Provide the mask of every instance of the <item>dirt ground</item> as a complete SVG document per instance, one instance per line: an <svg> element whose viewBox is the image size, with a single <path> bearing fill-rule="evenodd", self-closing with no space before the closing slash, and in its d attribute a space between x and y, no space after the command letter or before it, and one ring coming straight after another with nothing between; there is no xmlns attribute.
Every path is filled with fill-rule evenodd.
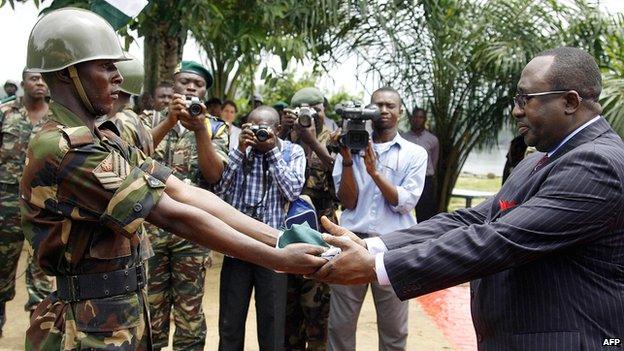
<svg viewBox="0 0 624 351"><path fill-rule="evenodd" d="M28 316L23 307L26 300L26 294L23 275L25 259L23 254L18 267L18 277L16 298L7 304L7 323L4 328L4 335L0 340L0 350L24 350L24 334L28 324ZM407 350L420 351L454 350L441 332L423 310L418 302L411 300L410 305L409 333ZM215 265L209 269L206 281L206 290L203 302L208 326L208 332L205 350L216 350L218 343L218 308L219 274L221 266L222 256L218 255L215 259ZM370 291L366 299L358 322L357 339L357 350L377 350L377 344L378 340L376 326L375 310ZM245 350L254 351L258 350L256 334L255 312L253 300L247 321Z"/></svg>

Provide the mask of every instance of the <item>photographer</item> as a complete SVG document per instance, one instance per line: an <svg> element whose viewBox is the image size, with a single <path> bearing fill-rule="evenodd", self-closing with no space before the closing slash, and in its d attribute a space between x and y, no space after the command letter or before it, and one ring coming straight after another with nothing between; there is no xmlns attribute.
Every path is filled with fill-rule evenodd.
<svg viewBox="0 0 624 351"><path fill-rule="evenodd" d="M156 149L154 158L172 168L176 176L188 183L211 190L211 185L219 181L227 161L228 145L229 141L227 125L222 121L208 114L201 100L205 98L207 89L212 85L212 77L208 70L198 63L191 61L182 61L174 72L174 94L167 111L162 112L163 117L159 125L168 131ZM173 341L173 349L203 349L206 335L206 325L202 307L202 300L204 292L205 267L210 265L209 250L164 230L150 228L150 238L154 251L154 257L149 260L149 283L148 287L154 347L158 349L167 346L169 337L170 312L173 311L173 319L176 326Z"/></svg>
<svg viewBox="0 0 624 351"><path fill-rule="evenodd" d="M307 87L296 92L291 100L291 109L285 109L282 117L280 135L285 138L301 144L306 152L307 162L306 173L307 177L303 193L311 198L319 217L326 216L335 223L337 222L335 211L336 207L335 194L331 174L334 162L334 156L327 150L327 146L339 132L332 133L325 125L325 108L323 94L317 89L313 87ZM288 275L288 293L286 311L285 349L325 350L327 342L327 321L329 314L330 289L327 284L294 275ZM305 106L313 111L311 121L305 120L308 114L303 112ZM295 113L299 107L299 116Z"/></svg>
<svg viewBox="0 0 624 351"><path fill-rule="evenodd" d="M427 153L423 148L405 140L397 132L397 123L402 112L400 95L393 88L380 88L373 93L371 103L379 107L380 117L373 119L373 131L372 140L365 149L357 153L343 146L336 160L333 175L338 197L346 208L341 217L341 226L349 229L362 238L378 236L414 225L416 221L412 214L423 189L427 162ZM358 316L369 285L331 285L332 296L329 323L329 350L354 350ZM380 350L405 350L407 338L408 303L399 300L390 286L382 286L376 283L370 284L376 308Z"/></svg>
<svg viewBox="0 0 624 351"><path fill-rule="evenodd" d="M238 148L230 151L228 163L216 190L226 201L242 212L275 228L283 227L286 213L285 208L289 201L294 201L300 194L304 185L305 158L303 150L300 146L278 139L276 134L279 129L279 116L276 110L267 106L259 106L251 112L240 134ZM221 271L220 294L219 329L220 338L218 350L244 350L245 324L252 290L255 289L259 350L270 350L281 349L283 314L280 310L284 295L284 276L257 265L226 256Z"/></svg>

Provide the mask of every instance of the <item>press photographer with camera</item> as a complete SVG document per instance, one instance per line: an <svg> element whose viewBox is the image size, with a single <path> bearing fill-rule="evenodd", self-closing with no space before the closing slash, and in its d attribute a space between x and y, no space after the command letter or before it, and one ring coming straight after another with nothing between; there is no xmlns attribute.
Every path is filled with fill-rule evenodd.
<svg viewBox="0 0 624 351"><path fill-rule="evenodd" d="M156 149L154 158L173 169L176 176L187 183L212 190L214 184L219 181L227 161L229 139L227 125L219 119L207 113L203 100L213 81L210 71L195 61L182 61L175 69L173 79L174 94L167 110L162 112L162 122L158 125L167 125L169 130ZM175 327L173 342L173 349L203 349L206 335L206 324L202 306L206 269L211 263L210 250L158 228L148 227L154 255L149 261L149 276L148 289L154 346L157 350L168 345L170 318L172 310Z"/></svg>
<svg viewBox="0 0 624 351"><path fill-rule="evenodd" d="M331 174L333 167L335 155L329 152L327 148L339 134L339 130L333 133L324 125L325 113L324 96L319 89L312 87L306 87L296 92L292 97L290 107L285 109L282 117L280 134L282 138L288 139L301 145L306 153L307 162L305 187L302 194L310 197L318 215L319 225L321 216L325 216L337 223L335 211L337 206ZM326 283L319 282L294 275L288 275L288 290L285 340L285 349L292 350L325 350L327 342L327 322L329 311L330 290Z"/></svg>
<svg viewBox="0 0 624 351"><path fill-rule="evenodd" d="M425 149L402 138L397 131L398 121L403 112L401 98L397 90L387 87L376 90L372 95L371 102L377 109L346 106L341 113L347 120L345 133L341 139L343 144L334 166L333 177L339 199L346 209L341 216L340 225L352 231L361 238L378 236L414 225L416 221L412 213L423 190L427 163L427 154ZM329 350L354 350L358 316L369 285L331 285L331 296L329 323ZM405 350L407 340L408 303L399 301L391 286L382 286L375 282L371 286L377 314L380 350ZM370 142L364 126L365 119L372 119L373 133Z"/></svg>
<svg viewBox="0 0 624 351"><path fill-rule="evenodd" d="M229 160L220 182L216 187L217 193L235 208L248 215L275 228L283 228L286 215L285 209L288 203L297 199L304 185L306 160L303 149L298 145L278 138L279 124L279 116L276 110L268 106L259 106L248 115L247 123L243 124L239 139L238 148L230 151ZM244 350L245 325L251 294L255 288L255 294L259 346L260 350L280 350L283 337L285 290L285 276L251 263L225 256L221 271L220 292L219 329L220 338L218 350Z"/></svg>

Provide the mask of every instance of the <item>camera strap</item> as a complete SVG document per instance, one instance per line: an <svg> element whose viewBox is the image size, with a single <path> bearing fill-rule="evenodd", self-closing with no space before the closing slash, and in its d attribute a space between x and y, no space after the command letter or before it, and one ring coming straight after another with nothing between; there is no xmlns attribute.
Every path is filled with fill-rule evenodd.
<svg viewBox="0 0 624 351"><path fill-rule="evenodd" d="M268 161L266 159L264 153L262 156L261 166L262 182L262 195L260 199L257 203L253 204L249 204L246 198L247 192L247 187L248 179L255 161L255 157L251 154L253 151L249 154L253 157L247 157L243 166L243 177L242 192L243 190L242 198L245 209L249 209L251 211L246 211L244 212L255 218L257 217L257 209L262 205L265 200L268 190L270 184L269 173Z"/></svg>

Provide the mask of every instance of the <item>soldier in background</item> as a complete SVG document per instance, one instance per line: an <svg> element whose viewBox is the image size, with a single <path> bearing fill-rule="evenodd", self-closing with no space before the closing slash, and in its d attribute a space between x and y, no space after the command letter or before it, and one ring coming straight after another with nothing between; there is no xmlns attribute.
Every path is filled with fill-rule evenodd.
<svg viewBox="0 0 624 351"><path fill-rule="evenodd" d="M167 346L169 337L170 314L173 310L173 321L176 326L173 339L173 350L203 350L206 333L206 325L202 305L204 290L205 270L211 263L208 249L160 229L152 228L148 229L155 256L149 260L149 297L154 344L156 350ZM212 185L219 181L227 160L229 142L227 124L206 112L190 118L187 111L187 98L195 97L201 99L205 97L207 89L212 85L212 77L206 68L196 62L183 60L174 72L174 95L167 111L162 112L164 125L173 126L156 149L155 159L174 169L174 174L189 184L200 186L206 189L212 189Z"/></svg>
<svg viewBox="0 0 624 351"><path fill-rule="evenodd" d="M29 37L27 63L32 72L41 72L51 91L49 120L30 142L20 187L20 206L25 235L32 244L39 264L45 272L56 276L58 289L39 304L31 319L31 325L26 334L26 350L152 350L146 300L144 261L147 255L139 230L145 220L168 229L185 238L274 270L310 274L327 261L319 256L324 250L312 245L294 244L278 250L274 248L279 231L240 213L210 192L190 186L171 174L171 170L147 157L139 149L127 145L116 133L115 125L108 120L96 127L96 117L108 114L118 96L118 89L123 80L114 63L126 60L115 32L108 22L92 12L73 8L65 8L45 14L35 25ZM181 117L188 117L187 111L178 111Z"/></svg>
<svg viewBox="0 0 624 351"><path fill-rule="evenodd" d="M24 70L22 74L22 81L21 85L24 91L24 98L0 105L0 125L1 129L0 138L0 336L2 332L2 328L6 320L5 303L15 297L15 279L18 260L23 248L24 236L20 221L19 198L19 183L25 162L27 146L29 141L45 122L48 111L48 106L45 100L48 88L40 74ZM25 307L26 311L31 311L51 292L53 287L52 280L44 274L32 258L32 251L29 246L26 273L26 285L29 297Z"/></svg>
<svg viewBox="0 0 624 351"><path fill-rule="evenodd" d="M327 150L327 145L333 142L340 131L332 133L324 123L325 117L324 95L319 90L310 86L297 91L292 98L290 105L294 108L306 104L316 111L314 122L310 127L304 128L296 121L296 117L286 109L282 119L282 131L280 137L292 140L301 144L305 150L307 159L306 172L307 178L302 194L310 197L316 209L319 222L321 216L325 216L337 224L335 192L332 177L333 164L335 156ZM327 284L295 275L288 275L286 318L285 349L290 350L325 350L327 345L327 334L330 299L330 290Z"/></svg>
<svg viewBox="0 0 624 351"><path fill-rule="evenodd" d="M142 90L144 79L144 68L142 63L136 58L126 52L125 55L132 60L117 62L116 65L123 78L118 98L115 102L109 116L109 120L114 122L118 129L123 140L129 144L135 146L143 151L146 155L151 156L154 152L154 144L153 137L150 130L142 122L139 116L131 108L131 100L132 96L139 96Z"/></svg>
<svg viewBox="0 0 624 351"><path fill-rule="evenodd" d="M18 84L16 81L8 79L5 83L3 87L5 95L0 101L0 105L1 104L12 101L17 99Z"/></svg>

